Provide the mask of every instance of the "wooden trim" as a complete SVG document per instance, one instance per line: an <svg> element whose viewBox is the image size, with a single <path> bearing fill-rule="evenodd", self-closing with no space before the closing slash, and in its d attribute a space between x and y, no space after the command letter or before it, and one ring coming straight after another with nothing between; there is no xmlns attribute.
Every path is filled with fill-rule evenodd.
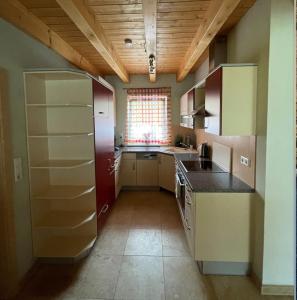
<svg viewBox="0 0 297 300"><path fill-rule="evenodd" d="M100 71L94 66L84 57L60 37L57 33L53 31L44 23L38 18L28 11L26 7L22 5L19 1L15 0L9 0L5 1L0 1L0 16L4 19L22 30L27 33L58 53L71 63L76 66L94 75L99 75Z"/></svg>
<svg viewBox="0 0 297 300"><path fill-rule="evenodd" d="M191 70L194 65L199 58L207 48L212 40L219 31L224 24L240 2L240 0L213 0L205 17L204 22L200 25L190 46L186 53L182 63L179 68L177 75L177 80L182 81Z"/></svg>
<svg viewBox="0 0 297 300"><path fill-rule="evenodd" d="M285 296L294 296L294 286L292 285L266 285L261 283L261 279L258 277L256 273L252 271L251 274L251 278L252 282L256 285L257 289L260 291L262 295L266 295Z"/></svg>
<svg viewBox="0 0 297 300"><path fill-rule="evenodd" d="M83 0L57 0L58 3L65 12L69 17L86 37L89 41L100 54L108 64L124 82L129 82L129 76L125 68L117 54L114 48L106 36L103 29L97 21L96 23L95 17L90 13L85 5Z"/></svg>
<svg viewBox="0 0 297 300"><path fill-rule="evenodd" d="M1 245L0 250L0 299L11 296L17 291L17 270L16 247L14 220L13 196L13 189L12 185L13 181L12 168L12 154L10 138L9 117L8 85L8 76L5 70L0 69L0 158L1 156L0 165L0 241Z"/></svg>
<svg viewBox="0 0 297 300"><path fill-rule="evenodd" d="M155 61L157 60L156 53L157 55L156 46L157 42L156 41L157 18L157 0L143 0L143 6L142 4L143 10L144 24L145 36L146 50L147 56L154 55L155 57ZM155 82L156 80L156 67L154 73L149 73L149 78L151 82Z"/></svg>
<svg viewBox="0 0 297 300"><path fill-rule="evenodd" d="M262 285L261 290L261 294L263 295L267 295L284 296L294 296L294 286L292 285Z"/></svg>

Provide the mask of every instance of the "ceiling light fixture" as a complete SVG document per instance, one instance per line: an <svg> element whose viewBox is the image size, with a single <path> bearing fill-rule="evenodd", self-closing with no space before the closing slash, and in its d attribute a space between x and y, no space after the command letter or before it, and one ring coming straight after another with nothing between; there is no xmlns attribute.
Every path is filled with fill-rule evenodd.
<svg viewBox="0 0 297 300"><path fill-rule="evenodd" d="M156 60L154 55L152 53L149 57L149 73L151 74L155 74L156 64Z"/></svg>
<svg viewBox="0 0 297 300"><path fill-rule="evenodd" d="M133 44L131 39L127 38L124 40L125 46L127 48L132 48Z"/></svg>

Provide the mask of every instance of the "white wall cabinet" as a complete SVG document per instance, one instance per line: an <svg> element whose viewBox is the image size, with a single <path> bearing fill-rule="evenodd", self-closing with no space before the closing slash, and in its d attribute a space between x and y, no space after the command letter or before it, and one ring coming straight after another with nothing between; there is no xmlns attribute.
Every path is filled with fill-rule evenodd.
<svg viewBox="0 0 297 300"><path fill-rule="evenodd" d="M159 185L160 187L170 191L173 192L175 191L175 160L173 156L171 155L163 154L159 153L161 154L158 154L159 166L158 170L159 178Z"/></svg>
<svg viewBox="0 0 297 300"><path fill-rule="evenodd" d="M246 136L255 135L256 123L256 108L257 86L257 66L253 65L223 65L210 74L206 79L205 90L205 110L210 114L206 119L206 127L205 132L218 135L229 136Z"/></svg>
<svg viewBox="0 0 297 300"><path fill-rule="evenodd" d="M188 97L187 93L183 95L182 96L180 100L180 114L181 116L186 115L188 115Z"/></svg>
<svg viewBox="0 0 297 300"><path fill-rule="evenodd" d="M87 253L94 243L97 235L96 208L94 153L93 95L92 90L92 79L81 73L59 71L55 72L24 72L26 103L27 133L28 155L30 178L30 191L32 226L33 242L34 257L61 258L75 258Z"/></svg>

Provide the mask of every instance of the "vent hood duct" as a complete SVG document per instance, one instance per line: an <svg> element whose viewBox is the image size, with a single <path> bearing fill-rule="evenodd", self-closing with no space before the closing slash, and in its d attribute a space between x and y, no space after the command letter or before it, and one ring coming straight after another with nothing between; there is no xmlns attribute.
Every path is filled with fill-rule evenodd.
<svg viewBox="0 0 297 300"><path fill-rule="evenodd" d="M227 37L225 36L216 36L210 44L209 47L209 72L210 72L215 69L218 65L222 64L227 63Z"/></svg>

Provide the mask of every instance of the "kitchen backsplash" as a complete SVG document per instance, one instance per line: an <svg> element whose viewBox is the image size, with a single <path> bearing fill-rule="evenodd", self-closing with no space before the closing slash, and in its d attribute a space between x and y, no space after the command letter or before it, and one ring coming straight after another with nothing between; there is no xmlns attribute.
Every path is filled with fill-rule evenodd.
<svg viewBox="0 0 297 300"><path fill-rule="evenodd" d="M212 149L212 143L215 142L228 146L232 148L232 173L246 183L252 187L255 187L255 160L256 140L256 136L218 136L206 133L205 133L204 129L190 129L178 126L173 126L172 129L173 143L175 135L190 136L194 140L193 144L195 148L200 144L206 142ZM250 160L250 164L248 168L240 163L240 156L245 156Z"/></svg>

